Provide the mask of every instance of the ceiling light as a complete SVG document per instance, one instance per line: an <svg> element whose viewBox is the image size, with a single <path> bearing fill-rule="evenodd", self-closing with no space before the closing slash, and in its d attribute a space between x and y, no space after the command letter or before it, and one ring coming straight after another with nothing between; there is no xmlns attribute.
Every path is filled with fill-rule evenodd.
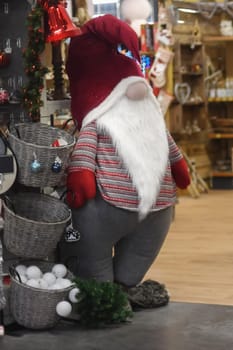
<svg viewBox="0 0 233 350"><path fill-rule="evenodd" d="M186 8L177 8L178 11L186 13L198 13L198 10L194 9Z"/></svg>

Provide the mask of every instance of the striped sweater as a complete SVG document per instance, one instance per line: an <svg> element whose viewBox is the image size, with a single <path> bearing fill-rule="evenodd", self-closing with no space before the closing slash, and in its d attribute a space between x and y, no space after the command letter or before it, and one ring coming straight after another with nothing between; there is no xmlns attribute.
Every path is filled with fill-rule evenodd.
<svg viewBox="0 0 233 350"><path fill-rule="evenodd" d="M137 211L139 200L137 192L127 171L118 155L110 137L103 133L97 132L96 122L92 122L83 128L80 133L79 137L72 155L68 171L73 172L79 170L86 169L95 173L98 188L104 200L117 207L133 211ZM167 167L161 186L159 195L152 206L152 210L160 210L165 208L174 204L176 199L176 185L171 173L171 165L181 159L182 155L180 151L169 132L167 131L168 142L169 146L169 157Z"/></svg>

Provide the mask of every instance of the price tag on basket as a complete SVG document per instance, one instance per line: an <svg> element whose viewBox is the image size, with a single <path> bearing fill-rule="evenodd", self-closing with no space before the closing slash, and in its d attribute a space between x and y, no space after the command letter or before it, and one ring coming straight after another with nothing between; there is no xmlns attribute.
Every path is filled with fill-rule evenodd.
<svg viewBox="0 0 233 350"><path fill-rule="evenodd" d="M76 242L80 240L80 232L77 230L73 228L72 224L71 224L69 225L68 225L65 231L65 241L68 242Z"/></svg>

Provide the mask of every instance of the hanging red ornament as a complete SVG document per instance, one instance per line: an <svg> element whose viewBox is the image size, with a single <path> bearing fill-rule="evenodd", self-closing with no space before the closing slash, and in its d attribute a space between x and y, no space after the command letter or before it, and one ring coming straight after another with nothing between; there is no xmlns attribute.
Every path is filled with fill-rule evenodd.
<svg viewBox="0 0 233 350"><path fill-rule="evenodd" d="M46 40L49 42L53 42L62 40L66 38L76 36L81 34L80 30L72 21L70 17L63 4L57 2L41 1L46 12L48 25L47 28L48 31Z"/></svg>

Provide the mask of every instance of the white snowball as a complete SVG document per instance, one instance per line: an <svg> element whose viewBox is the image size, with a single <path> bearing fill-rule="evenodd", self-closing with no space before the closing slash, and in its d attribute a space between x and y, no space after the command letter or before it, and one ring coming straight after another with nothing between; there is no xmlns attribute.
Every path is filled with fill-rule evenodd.
<svg viewBox="0 0 233 350"><path fill-rule="evenodd" d="M52 269L52 273L58 278L62 278L66 276L67 272L67 269L65 265L61 264L57 264L55 265L54 265Z"/></svg>
<svg viewBox="0 0 233 350"><path fill-rule="evenodd" d="M56 283L60 284L62 287L63 288L67 288L71 286L72 284L72 283L69 279L63 278L57 278Z"/></svg>
<svg viewBox="0 0 233 350"><path fill-rule="evenodd" d="M27 267L24 265L20 264L16 266L15 270L21 275L26 275L26 273Z"/></svg>
<svg viewBox="0 0 233 350"><path fill-rule="evenodd" d="M49 286L53 285L56 281L56 279L55 275L51 272L47 272L43 274L42 278L47 282L48 286Z"/></svg>
<svg viewBox="0 0 233 350"><path fill-rule="evenodd" d="M73 303L77 303L77 300L76 295L80 293L80 292L79 288L75 287L77 288L73 288L69 293L69 300Z"/></svg>
<svg viewBox="0 0 233 350"><path fill-rule="evenodd" d="M48 289L48 284L46 280L42 278L38 280L39 284L39 288L44 289Z"/></svg>
<svg viewBox="0 0 233 350"><path fill-rule="evenodd" d="M22 274L18 275L20 276L21 283L24 283L25 284L28 280L26 276Z"/></svg>
<svg viewBox="0 0 233 350"><path fill-rule="evenodd" d="M63 289L63 286L58 283L56 283L50 286L49 287L50 290L56 290Z"/></svg>
<svg viewBox="0 0 233 350"><path fill-rule="evenodd" d="M30 279L26 282L26 286L27 285L34 288L39 288L39 280L37 279Z"/></svg>
<svg viewBox="0 0 233 350"><path fill-rule="evenodd" d="M4 336L5 334L4 326L1 326L0 324L0 337Z"/></svg>
<svg viewBox="0 0 233 350"><path fill-rule="evenodd" d="M58 315L62 317L66 317L69 316L72 310L72 308L71 304L67 301L62 301L58 303L56 307L56 311Z"/></svg>
<svg viewBox="0 0 233 350"><path fill-rule="evenodd" d="M26 271L26 275L28 278L29 279L40 279L40 278L42 274L41 270L36 266L32 265L33 266L29 266Z"/></svg>

